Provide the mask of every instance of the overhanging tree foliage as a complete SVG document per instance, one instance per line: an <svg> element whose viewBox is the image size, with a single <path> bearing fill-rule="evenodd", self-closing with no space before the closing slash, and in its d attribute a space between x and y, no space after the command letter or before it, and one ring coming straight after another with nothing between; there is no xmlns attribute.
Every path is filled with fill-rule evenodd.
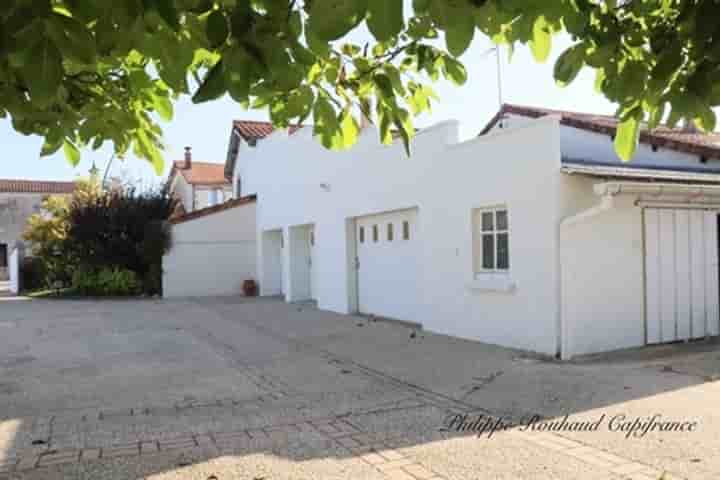
<svg viewBox="0 0 720 480"><path fill-rule="evenodd" d="M132 151L162 170L161 131L156 118L171 119L174 99L188 93L196 103L214 100L227 93L246 108L266 108L277 127L312 119L318 139L328 148L345 148L356 142L360 113L377 123L383 143L391 142L395 130L408 148L414 131L412 117L429 109L435 94L429 85L442 76L461 86L466 81L466 71L459 59L476 36L485 35L500 45L528 44L538 62L548 59L553 35L566 30L576 42L558 58L553 75L560 85L568 85L584 66L596 69L596 89L617 104L622 123L616 136L616 151L625 160L633 156L642 120L652 129L664 120L671 126L686 117L708 132L716 127L712 107L720 104L720 6L713 0L414 0L410 9L400 0L6 0L0 6L0 117L9 115L17 132L44 136L43 155L63 149L68 159L76 165L82 145L97 148L110 141L119 155ZM363 45L346 41L349 33L366 25L374 41Z"/></svg>

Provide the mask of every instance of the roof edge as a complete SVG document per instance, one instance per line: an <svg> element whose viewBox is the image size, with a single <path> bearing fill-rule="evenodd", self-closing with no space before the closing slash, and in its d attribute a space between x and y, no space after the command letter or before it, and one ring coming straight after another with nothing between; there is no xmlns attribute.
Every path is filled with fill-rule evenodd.
<svg viewBox="0 0 720 480"><path fill-rule="evenodd" d="M566 126L611 136L615 135L617 126L602 125L592 121L578 118L568 118L563 112L511 104L503 104L499 110L480 132L478 136L486 135L506 114L512 114L534 118L539 118L549 115L556 114L560 115L560 124ZM686 141L658 136L648 129L640 131L639 142L644 144L653 145L684 153L712 158L720 158L720 146L718 148ZM580 114L582 112L567 112Z"/></svg>
<svg viewBox="0 0 720 480"><path fill-rule="evenodd" d="M254 195L247 196L227 201L221 204L208 207L190 212L186 214L169 220L170 224L175 225L183 223L234 208L256 202L258 197Z"/></svg>

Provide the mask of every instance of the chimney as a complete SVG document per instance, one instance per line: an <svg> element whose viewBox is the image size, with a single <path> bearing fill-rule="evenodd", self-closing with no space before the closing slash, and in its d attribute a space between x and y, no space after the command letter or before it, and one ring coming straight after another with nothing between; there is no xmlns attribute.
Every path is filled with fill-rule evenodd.
<svg viewBox="0 0 720 480"><path fill-rule="evenodd" d="M185 147L184 162L184 169L190 169L192 166L192 154L190 145Z"/></svg>

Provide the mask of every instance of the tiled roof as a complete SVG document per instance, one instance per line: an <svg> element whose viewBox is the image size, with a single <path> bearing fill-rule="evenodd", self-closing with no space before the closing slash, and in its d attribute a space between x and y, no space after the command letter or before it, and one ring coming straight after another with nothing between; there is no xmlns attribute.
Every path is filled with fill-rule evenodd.
<svg viewBox="0 0 720 480"><path fill-rule="evenodd" d="M193 185L230 185L224 174L224 165L219 163L197 162L193 160L190 169L184 169L185 161L175 161L173 165L173 172L169 175L173 176L176 171L180 173L185 179L189 183Z"/></svg>
<svg viewBox="0 0 720 480"><path fill-rule="evenodd" d="M272 124L269 122L249 120L234 120L233 125L232 132L236 132L242 137L244 141L251 144L268 136L275 130ZM240 142L235 134L231 133L226 161L224 169L224 173L227 178L232 178ZM289 134L293 134L303 127L302 125L291 125L289 128Z"/></svg>
<svg viewBox="0 0 720 480"><path fill-rule="evenodd" d="M169 219L171 224L177 224L204 217L216 213L240 206L255 202L257 197L254 194L249 196L243 197L227 201L223 203L216 205L193 211L189 213Z"/></svg>
<svg viewBox="0 0 720 480"><path fill-rule="evenodd" d="M245 120L235 120L233 123L234 128L245 140L258 139L264 138L271 134L274 130L273 125L269 122ZM289 127L289 133L292 134L302 127L295 125Z"/></svg>
<svg viewBox="0 0 720 480"><path fill-rule="evenodd" d="M713 133L707 134L696 131L679 128L672 129L662 126L652 130L642 129L640 136L640 142L692 154L713 158L720 158L720 133ZM505 115L512 114L533 118L537 118L548 115L556 115L561 118L560 122L564 125L613 136L618 125L618 118L608 115L601 115L508 104L503 104L500 110L479 134L482 135L490 131Z"/></svg>
<svg viewBox="0 0 720 480"><path fill-rule="evenodd" d="M41 181L27 180L5 179L0 179L0 193L28 193L51 194L69 194L73 192L75 188L75 182L69 181Z"/></svg>

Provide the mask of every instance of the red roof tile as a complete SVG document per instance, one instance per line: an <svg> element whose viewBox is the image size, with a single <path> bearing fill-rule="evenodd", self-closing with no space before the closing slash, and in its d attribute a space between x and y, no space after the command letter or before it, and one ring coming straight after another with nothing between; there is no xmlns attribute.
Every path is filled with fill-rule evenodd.
<svg viewBox="0 0 720 480"><path fill-rule="evenodd" d="M504 104L500 110L479 134L483 135L489 131L507 114L513 114L533 118L537 118L548 115L556 115L560 117L560 124L608 135L614 135L619 121L615 116L575 112L509 104ZM714 132L709 134L680 128L672 129L662 126L652 130L642 129L640 136L640 142L692 154L714 158L720 158L720 133Z"/></svg>
<svg viewBox="0 0 720 480"><path fill-rule="evenodd" d="M73 192L75 188L75 182L70 181L66 182L56 181L41 181L27 180L5 179L0 179L0 193L29 193L52 194L69 194Z"/></svg>
<svg viewBox="0 0 720 480"><path fill-rule="evenodd" d="M274 131L274 127L270 122L246 120L235 120L233 123L235 129L245 140L256 139L262 139L269 135ZM294 125L289 127L289 133L292 134L302 127Z"/></svg>
<svg viewBox="0 0 720 480"><path fill-rule="evenodd" d="M216 213L247 204L256 202L256 196L254 195L244 197L230 200L220 204L193 211L189 213L169 219L171 224L177 224L204 217Z"/></svg>
<svg viewBox="0 0 720 480"><path fill-rule="evenodd" d="M204 162L197 162L193 160L190 169L184 169L185 161L175 161L173 164L173 170L170 174L171 179L177 171L186 179L184 180L193 185L230 185L229 181L224 177L224 164Z"/></svg>

